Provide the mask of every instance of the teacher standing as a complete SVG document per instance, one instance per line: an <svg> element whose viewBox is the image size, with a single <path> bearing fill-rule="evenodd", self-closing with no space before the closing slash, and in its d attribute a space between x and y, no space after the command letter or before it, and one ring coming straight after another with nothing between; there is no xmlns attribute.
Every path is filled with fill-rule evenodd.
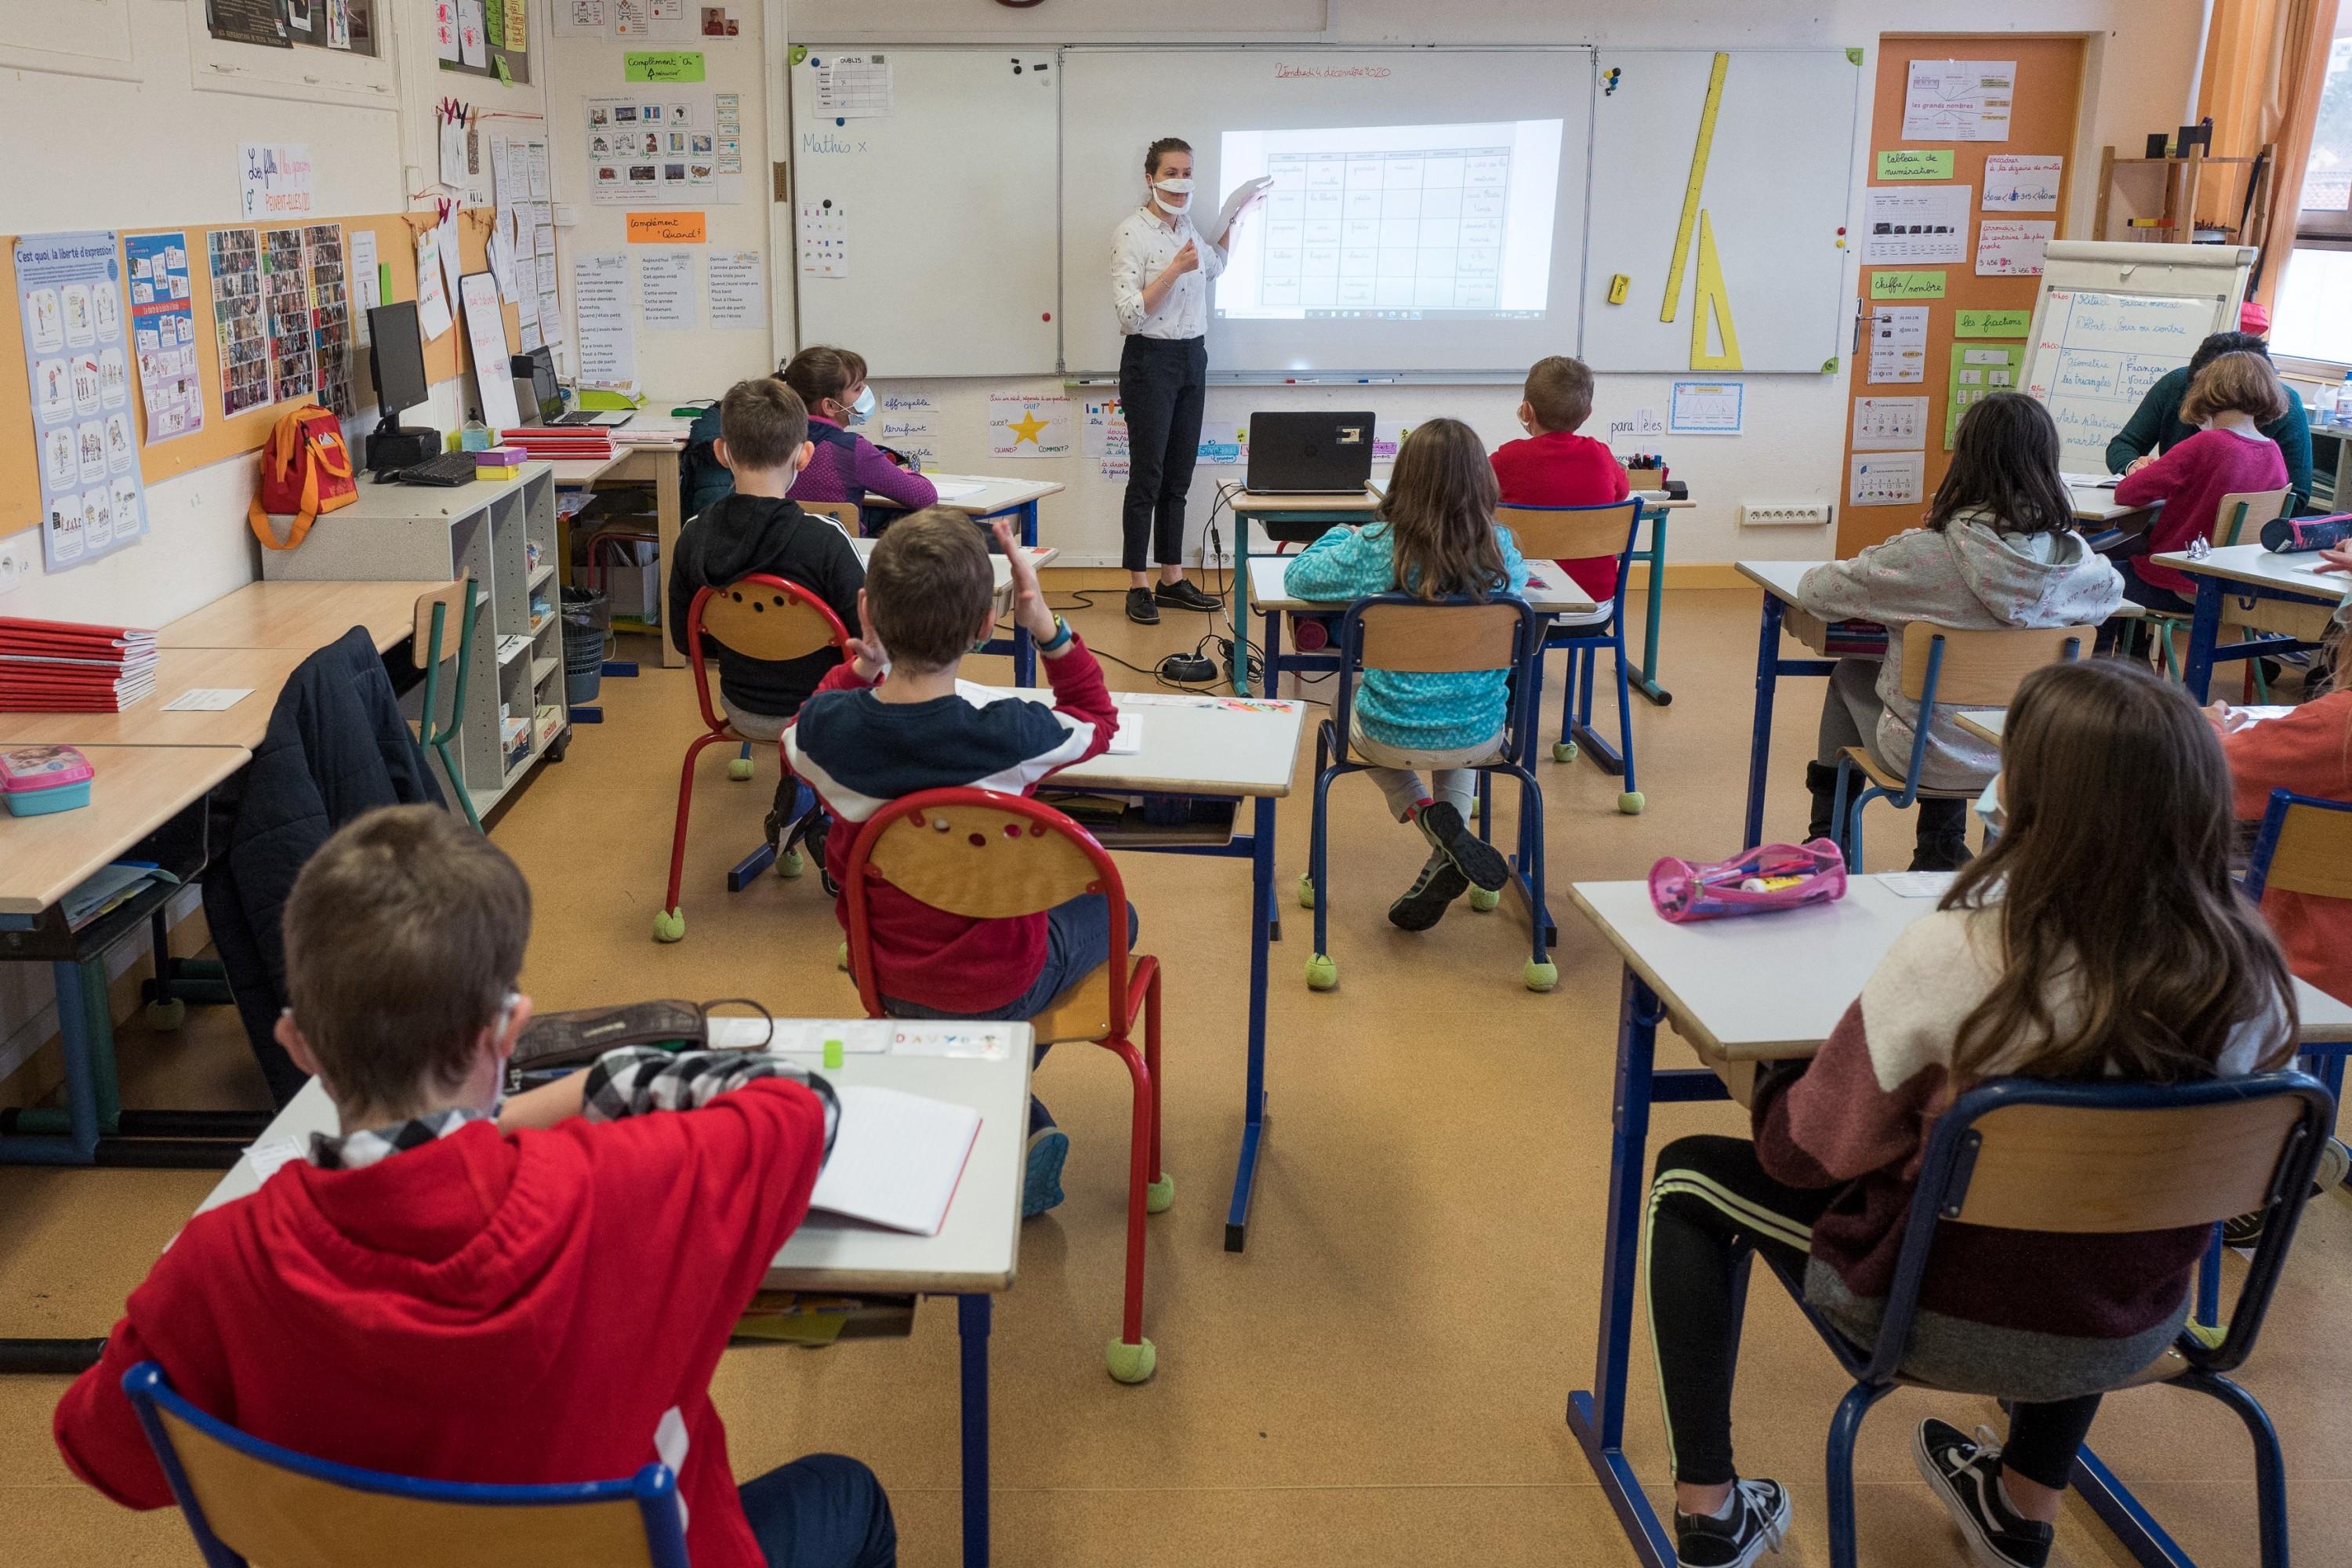
<svg viewBox="0 0 2352 1568"><path fill-rule="evenodd" d="M1146 202L1114 230L1111 268L1113 303L1125 341L1120 362L1120 401L1129 437L1129 475L1123 505L1123 565L1131 576L1125 610L1131 622L1157 625L1160 606L1210 612L1221 602L1182 579L1185 500L1193 477L1203 410L1207 363L1205 342L1208 282L1224 270L1231 219L1249 204L1220 216L1214 237L1201 237L1192 223L1193 160L1189 143L1171 136L1152 142L1145 158ZM1147 573L1147 548L1160 569L1156 590Z"/></svg>

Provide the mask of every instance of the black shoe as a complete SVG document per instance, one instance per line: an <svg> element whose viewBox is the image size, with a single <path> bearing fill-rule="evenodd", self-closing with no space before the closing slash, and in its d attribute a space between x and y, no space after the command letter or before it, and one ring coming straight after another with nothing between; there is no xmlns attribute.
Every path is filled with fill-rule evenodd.
<svg viewBox="0 0 2352 1568"><path fill-rule="evenodd" d="M1687 1515L1676 1508L1674 1513L1679 1568L1748 1568L1767 1549L1778 1554L1790 1518L1790 1502L1784 1489L1774 1480L1758 1479L1735 1482L1728 1518Z"/></svg>
<svg viewBox="0 0 2352 1568"><path fill-rule="evenodd" d="M2345 1184L2348 1173L2352 1173L2352 1152L2339 1140L2330 1139L2321 1151L2309 1196L2319 1197L2329 1188ZM2258 1247L2264 1234L2269 1212L2266 1207L2223 1221L2222 1237L2225 1246L2249 1250Z"/></svg>
<svg viewBox="0 0 2352 1568"><path fill-rule="evenodd" d="M2001 1568L2046 1568L2053 1534L2052 1526L2017 1515L2001 1495L1999 1486L2000 1449L1988 1428L1980 1426L1972 1439L1949 1424L1931 1418L1923 1420L1916 1430L1914 1450L1919 1473L1951 1512L1969 1547L1979 1561Z"/></svg>
<svg viewBox="0 0 2352 1568"><path fill-rule="evenodd" d="M1201 612L1213 611L1222 606L1223 599L1203 593L1189 581L1180 579L1172 583L1161 582L1151 595L1159 605Z"/></svg>
<svg viewBox="0 0 2352 1568"><path fill-rule="evenodd" d="M1472 884L1487 892L1499 891L1510 879L1508 861L1500 852L1471 832L1457 809L1446 802L1433 802L1415 814L1415 823L1433 847Z"/></svg>
<svg viewBox="0 0 2352 1568"><path fill-rule="evenodd" d="M1150 626L1159 624L1160 617L1154 604L1154 596L1150 591L1143 588L1131 588L1127 592L1125 607L1127 617L1137 624Z"/></svg>
<svg viewBox="0 0 2352 1568"><path fill-rule="evenodd" d="M1805 842L1824 838L1836 839L1835 825L1832 821L1834 810L1838 767L1815 761L1807 763L1806 784L1811 798L1811 810Z"/></svg>
<svg viewBox="0 0 2352 1568"><path fill-rule="evenodd" d="M1387 917L1399 929L1413 931L1426 931L1439 922L1449 905L1469 889L1469 879L1451 859L1441 854L1432 856L1422 870L1414 885L1391 904Z"/></svg>
<svg viewBox="0 0 2352 1568"><path fill-rule="evenodd" d="M1961 834L1920 838L1915 841L1915 854L1907 869L1916 872L1958 871L1974 858Z"/></svg>

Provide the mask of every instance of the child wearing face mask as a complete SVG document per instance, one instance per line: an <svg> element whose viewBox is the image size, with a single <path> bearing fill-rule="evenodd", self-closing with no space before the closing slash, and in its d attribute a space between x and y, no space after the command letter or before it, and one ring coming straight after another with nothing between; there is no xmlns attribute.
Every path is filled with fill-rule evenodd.
<svg viewBox="0 0 2352 1568"><path fill-rule="evenodd" d="M931 481L897 461L856 429L870 420L877 401L866 384L867 367L862 356L845 349L815 345L794 354L778 375L799 396L810 413L808 437L814 446L814 456L794 480L788 494L794 501L844 501L865 508L868 491L908 511L934 505L938 494ZM867 531L898 512L886 510L866 519Z"/></svg>

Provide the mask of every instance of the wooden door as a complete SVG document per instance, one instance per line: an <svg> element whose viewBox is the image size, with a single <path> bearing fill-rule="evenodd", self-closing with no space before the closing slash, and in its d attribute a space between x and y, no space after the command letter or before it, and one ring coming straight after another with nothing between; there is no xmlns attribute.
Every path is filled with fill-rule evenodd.
<svg viewBox="0 0 2352 1568"><path fill-rule="evenodd" d="M2056 237L2067 237L2066 205L2076 177L2096 178L2096 171L2075 168L2074 142L2083 77L2083 46L2080 38L1959 34L1886 34L1880 37L1872 109L1867 184L1874 189L1930 190L1964 184L1969 189L1967 243L1958 262L1869 261L1870 209L1867 201L1857 217L1859 340L1850 363L1844 461L1839 479L1838 555L1843 559L1917 523L1949 463L1946 444L1956 344L1991 350L2022 348L2039 282L2034 276L1979 276L1975 266L1982 221L2057 221ZM1911 62L1930 59L2015 61L2015 84L2007 141L1906 140L1903 134ZM1924 477L1916 502L1853 504L1856 398L1927 398L1923 432ZM1988 157L2050 154L2064 158L2055 212L1983 209ZM1873 383L1871 342L1880 329L1876 307L1927 310L1923 380L1914 383ZM2014 337L1961 337L1956 331L1962 311L2015 311ZM1901 153L1913 174L1926 168L1935 178L1900 178L1883 155ZM2000 367L1977 364L1977 385L1987 389ZM1907 274L1899 295L1873 299L1896 287L1887 273ZM1864 459L1887 457L1864 447Z"/></svg>

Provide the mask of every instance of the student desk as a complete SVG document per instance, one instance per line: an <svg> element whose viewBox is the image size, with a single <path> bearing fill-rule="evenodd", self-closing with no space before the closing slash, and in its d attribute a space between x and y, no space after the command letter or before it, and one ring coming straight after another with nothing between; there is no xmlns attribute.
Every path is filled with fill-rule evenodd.
<svg viewBox="0 0 2352 1568"><path fill-rule="evenodd" d="M157 658L155 691L118 713L14 712L0 714L0 744L43 742L103 746L126 745L252 748L261 742L280 691L293 670L317 648L300 647L163 648ZM193 688L242 688L249 692L229 708L216 711L163 711L164 705Z"/></svg>
<svg viewBox="0 0 2352 1568"><path fill-rule="evenodd" d="M2273 553L2257 543L2216 547L2200 559L2186 552L2160 553L2151 560L2191 575L2198 588L2183 677L2185 686L2200 705L2208 700L2212 667L2219 662L2246 659L2315 645L2326 635L2328 620L2352 590L2352 574L2316 573L2317 552ZM2252 632L2239 643L2219 644L2225 600L2249 612L2261 601L2264 632Z"/></svg>
<svg viewBox="0 0 2352 1568"><path fill-rule="evenodd" d="M1034 549L1038 540L1038 501L1045 496L1063 492L1066 487L1060 482L923 471L922 476L939 486L980 486L979 489L950 499L943 495L936 504L941 509L961 512L983 524L996 518L1009 516L1015 520L1021 542ZM864 505L877 510L902 510L894 500L869 493Z"/></svg>
<svg viewBox="0 0 2352 1568"><path fill-rule="evenodd" d="M1774 914L1676 925L1655 914L1645 881L1577 882L1570 897L1623 960L1599 1338L1592 1387L1571 1393L1567 1415L1641 1561L1650 1568L1673 1568L1675 1551L1623 1452L1625 1396L1640 1262L1650 1109L1654 1103L1748 1097L1758 1061L1809 1057L1820 1047L1895 938L1937 905L1936 898L1901 898L1874 876L1856 876L1843 900ZM2189 1563L2088 1447L2076 1462L2074 1485L2141 1563ZM2305 1047L2352 1043L2352 1009L2297 981L2296 994ZM1702 1067L1660 1069L1655 1063L1656 1031L1663 1021L1688 1042ZM2209 1255L2207 1275L2218 1286L2218 1255Z"/></svg>
<svg viewBox="0 0 2352 1568"><path fill-rule="evenodd" d="M1014 664L1014 685L1026 688L1035 686L1035 655L1032 635L1016 621L1011 637L992 638L977 651L986 654L1011 654ZM990 558L992 574L993 614L1005 615L1013 608L1011 563L1004 556L992 552ZM869 562L879 539L860 537L850 541L863 568ZM1041 571L1058 556L1057 548L1047 546L1031 550L1033 564ZM850 627L851 633L856 636L860 628Z"/></svg>
<svg viewBox="0 0 2352 1568"><path fill-rule="evenodd" d="M776 1255L763 1281L765 1289L846 1294L950 1295L957 1297L961 1357L963 1563L970 1568L984 1568L990 1554L988 1354L992 1296L1011 1289L1016 1273L1026 1135L1032 1038L1026 1024L1013 1024L1011 1051L1001 1060L871 1054L850 1054L841 1069L819 1069L835 1084L879 1086L969 1106L982 1113L981 1130L939 1236L917 1237L812 1212ZM337 1130L335 1108L314 1078L268 1126L258 1142L291 1141L307 1149L310 1133ZM202 1213L257 1191L262 1179L248 1155L241 1158L197 1209Z"/></svg>
<svg viewBox="0 0 2352 1568"><path fill-rule="evenodd" d="M1360 526L1370 521L1382 495L1377 488L1369 484L1361 491L1332 494L1260 494L1237 486L1220 486L1220 494L1235 516L1234 587L1245 593L1250 583L1250 523L1255 519L1274 542L1309 542L1334 526ZM1234 618L1228 605L1228 618L1235 629L1231 683L1235 696L1246 696L1249 642L1246 613Z"/></svg>
<svg viewBox="0 0 2352 1568"><path fill-rule="evenodd" d="M331 644L353 625L366 627L379 654L387 652L413 635L416 598L448 584L436 582L342 582L268 581L253 583L163 626L156 635L160 648L293 648L307 653Z"/></svg>
<svg viewBox="0 0 2352 1568"><path fill-rule="evenodd" d="M658 574L663 589L683 523L679 460L692 420L639 411L625 425L611 430L614 453L611 458L585 459L551 464L553 483L562 489L590 488L604 480L651 484L656 497ZM559 519L557 531L559 582L570 582L570 531L568 520ZM653 661L658 668L685 664L685 656L675 652L665 635L653 637Z"/></svg>
<svg viewBox="0 0 2352 1568"><path fill-rule="evenodd" d="M1118 826L1089 826L1106 847L1249 858L1253 872L1247 920L1250 955L1247 1055L1242 1136L1226 1224L1225 1249L1243 1251L1256 1163L1265 1125L1265 1071L1269 942L1280 936L1274 883L1276 803L1289 795L1307 706L1303 702L1159 692L1113 693L1121 710L1137 711L1142 721L1141 752L1133 755L1101 755L1048 776L1041 794L1048 798L1075 790L1163 797L1197 811L1230 809L1236 827L1241 801L1253 802L1253 823L1246 833L1211 824L1157 826L1132 810Z"/></svg>

